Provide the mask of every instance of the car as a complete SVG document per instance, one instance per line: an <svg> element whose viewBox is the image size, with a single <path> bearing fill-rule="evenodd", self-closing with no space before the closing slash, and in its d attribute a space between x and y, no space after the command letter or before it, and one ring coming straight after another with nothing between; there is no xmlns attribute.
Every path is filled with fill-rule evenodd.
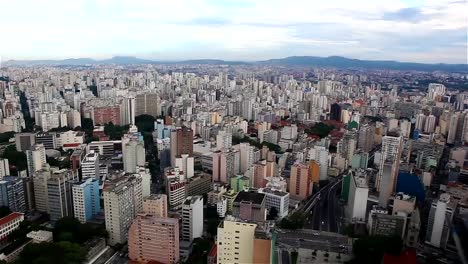
<svg viewBox="0 0 468 264"><path fill-rule="evenodd" d="M313 232L312 234L316 236L320 235L320 233L318 232Z"/></svg>

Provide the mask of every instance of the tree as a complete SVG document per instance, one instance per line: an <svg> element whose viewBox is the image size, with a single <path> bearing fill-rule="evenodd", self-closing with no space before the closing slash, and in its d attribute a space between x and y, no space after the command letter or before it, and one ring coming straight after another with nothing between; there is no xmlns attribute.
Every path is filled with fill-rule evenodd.
<svg viewBox="0 0 468 264"><path fill-rule="evenodd" d="M399 255L401 251L403 243L400 237L396 236L382 236L368 236L360 238L354 242L353 246L353 250L354 258L352 263L380 263L383 257L384 253L387 253L395 255Z"/></svg>
<svg viewBox="0 0 468 264"><path fill-rule="evenodd" d="M67 241L81 244L93 237L97 236L102 237L107 237L108 234L104 227L97 225L87 224L89 223L84 224L80 223L76 218L70 217L63 217L56 222L53 232L54 236L54 241Z"/></svg>
<svg viewBox="0 0 468 264"><path fill-rule="evenodd" d="M10 166L14 166L14 169L9 172L13 175L15 174L12 172L24 170L27 168L27 161L26 154L23 152L19 152L16 150L16 146L14 144L7 147L6 147L4 152L2 156L2 158L10 160L9 161Z"/></svg>
<svg viewBox="0 0 468 264"><path fill-rule="evenodd" d="M282 219L280 223L280 227L285 229L289 229L293 230L302 228L304 224L306 219L306 215L300 212L296 212L291 215Z"/></svg>
<svg viewBox="0 0 468 264"><path fill-rule="evenodd" d="M268 213L267 220L275 220L278 216L278 211L276 207L271 207L271 208Z"/></svg>
<svg viewBox="0 0 468 264"><path fill-rule="evenodd" d="M86 251L77 244L68 242L60 242L56 243L31 243L26 246L20 254L17 263L23 264L47 264L45 263L63 264L67 263L74 264L83 263L86 259Z"/></svg>
<svg viewBox="0 0 468 264"><path fill-rule="evenodd" d="M16 132L10 131L8 132L0 133L0 143L5 143L9 142L10 138L13 138L15 133Z"/></svg>

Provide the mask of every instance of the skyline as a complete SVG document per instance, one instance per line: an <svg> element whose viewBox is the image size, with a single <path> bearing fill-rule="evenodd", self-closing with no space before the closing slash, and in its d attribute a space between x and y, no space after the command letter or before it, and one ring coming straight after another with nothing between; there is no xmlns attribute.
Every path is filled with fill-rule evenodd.
<svg viewBox="0 0 468 264"><path fill-rule="evenodd" d="M62 59L69 58L88 58L102 59L117 56L134 56L147 59L164 60L217 59L243 61L253 61L294 56L342 56L366 60L389 60L424 63L467 63L467 15L462 12L466 9L466 1L435 0L376 1L362 0L350 2L334 0L325 3L300 0L294 1L226 1L198 0L162 2L120 0L116 1L102 0L79 0L68 3L56 0L39 3L29 0L19 1L9 1L2 6L6 11L0 18L0 23L8 26L2 29L7 41L0 42L0 55L3 61L12 60ZM22 10L19 14L11 10Z"/></svg>

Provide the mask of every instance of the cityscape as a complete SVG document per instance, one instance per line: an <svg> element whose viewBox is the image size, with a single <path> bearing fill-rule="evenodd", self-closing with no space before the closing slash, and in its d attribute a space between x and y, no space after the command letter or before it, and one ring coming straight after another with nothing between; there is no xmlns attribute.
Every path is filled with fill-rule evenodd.
<svg viewBox="0 0 468 264"><path fill-rule="evenodd" d="M7 26L0 42L0 263L30 264L122 264L126 263L191 264L312 264L317 263L468 264L468 59L466 2L445 1L400 2L369 1L317 3L276 1L185 1L166 3L115 1L77 1L69 6L56 0L37 7L35 1L26 0L24 18L6 14L0 21ZM5 3L6 10L20 8L21 3ZM49 16L52 6L61 11L56 17Z"/></svg>

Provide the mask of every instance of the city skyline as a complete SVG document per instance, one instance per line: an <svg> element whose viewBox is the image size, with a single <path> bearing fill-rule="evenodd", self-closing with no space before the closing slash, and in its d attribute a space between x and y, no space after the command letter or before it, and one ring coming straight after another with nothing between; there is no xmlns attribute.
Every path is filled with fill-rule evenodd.
<svg viewBox="0 0 468 264"><path fill-rule="evenodd" d="M210 0L161 2L145 1L109 1L105 0L93 1L82 0L69 3L53 0L45 3L32 1L10 1L3 4L4 10L22 10L21 16L16 12L5 12L0 19L1 24L9 25L2 30L8 41L0 42L0 55L3 61L12 59L21 60L79 58L87 57L101 59L121 55L157 60L213 59L253 61L294 56L342 56L366 60L390 60L427 63L467 63L467 16L462 11L467 8L465 1L420 1L416 0L394 1L372 1L362 0L350 2L340 1L315 2L309 1L214 1Z"/></svg>

